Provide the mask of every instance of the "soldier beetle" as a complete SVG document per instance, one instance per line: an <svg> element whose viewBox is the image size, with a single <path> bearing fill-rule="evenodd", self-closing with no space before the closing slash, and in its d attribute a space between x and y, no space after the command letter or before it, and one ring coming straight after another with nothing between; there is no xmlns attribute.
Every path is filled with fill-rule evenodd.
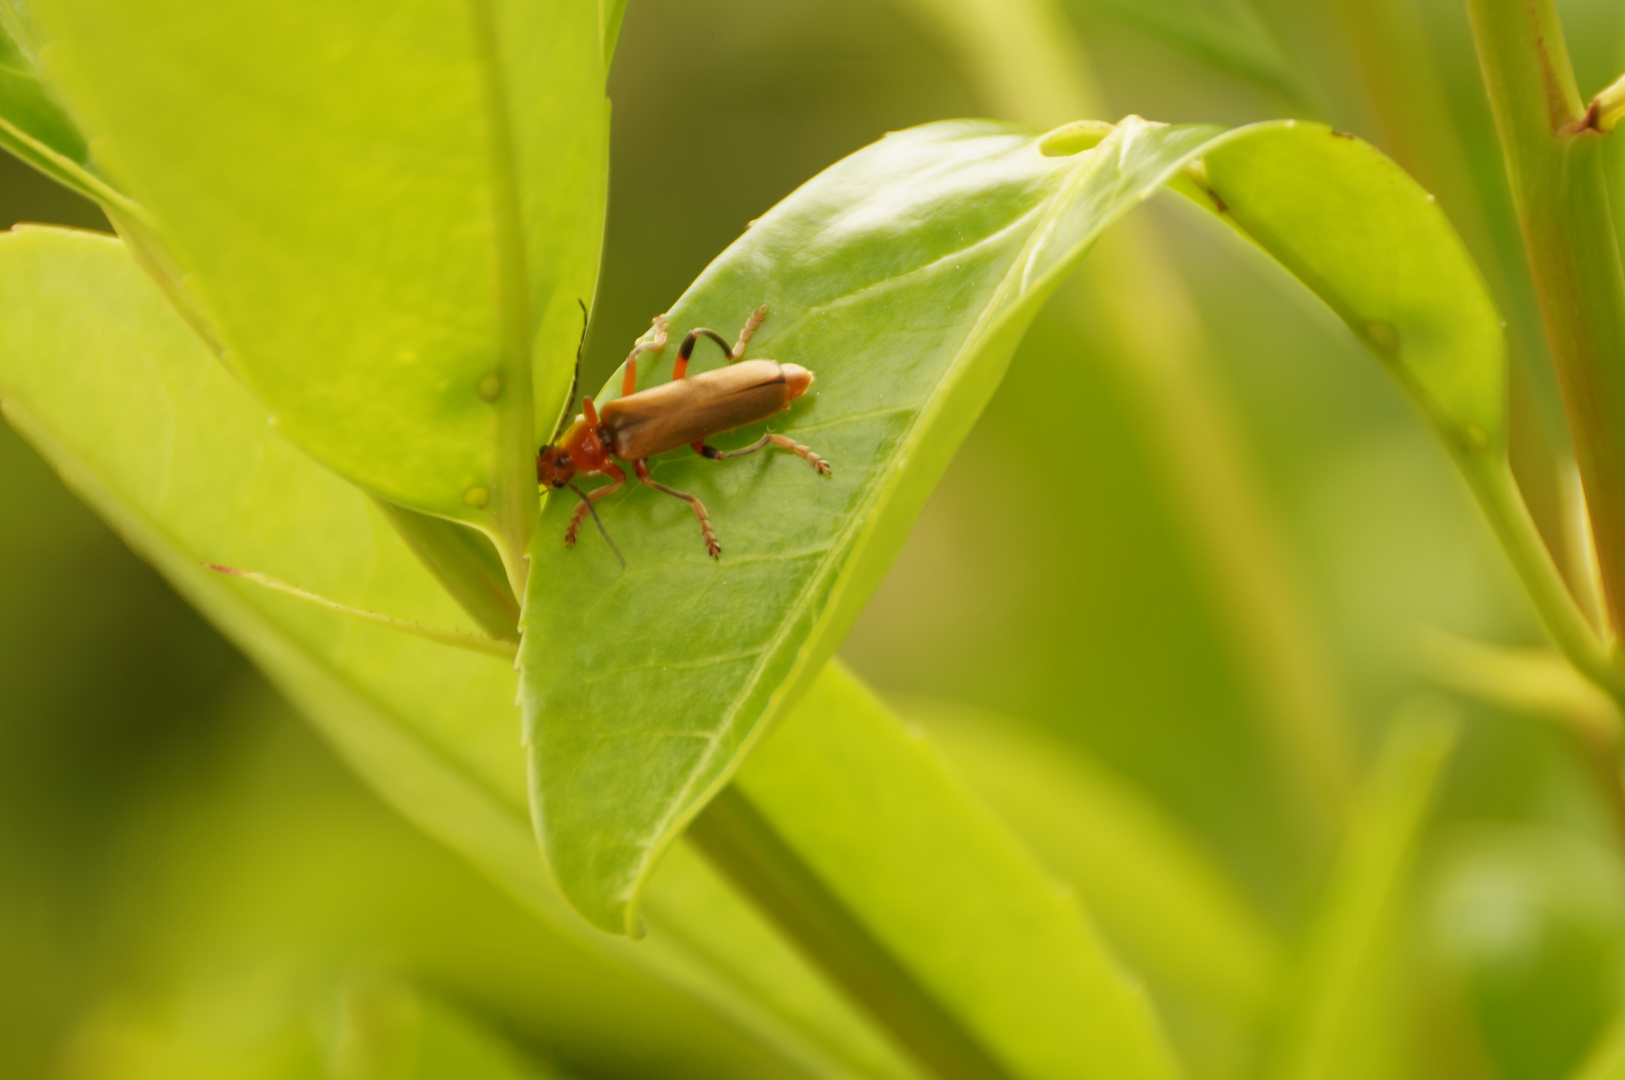
<svg viewBox="0 0 1625 1080"><path fill-rule="evenodd" d="M740 457L775 445L803 457L820 475L831 475L830 466L814 451L784 436L768 433L747 447L721 452L705 441L712 436L767 419L789 407L812 383L815 375L803 366L760 359L741 361L744 350L769 311L765 304L749 317L732 349L721 335L707 328L692 329L683 339L670 381L641 391L635 389L639 355L662 350L668 341L665 316L654 319L654 337L635 346L625 362L621 395L598 409L590 396L582 397L582 413L562 425L550 444L538 451L537 482L553 488L569 486L582 498L565 533L565 545L573 547L588 512L604 530L593 504L623 487L628 475L615 461L628 462L640 483L688 503L696 516L708 554L715 559L722 552L703 504L696 496L669 488L650 477L648 458L685 446L713 462ZM712 340L725 351L728 365L687 377L687 365L701 337ZM606 475L614 482L586 494L570 481L577 475Z"/></svg>

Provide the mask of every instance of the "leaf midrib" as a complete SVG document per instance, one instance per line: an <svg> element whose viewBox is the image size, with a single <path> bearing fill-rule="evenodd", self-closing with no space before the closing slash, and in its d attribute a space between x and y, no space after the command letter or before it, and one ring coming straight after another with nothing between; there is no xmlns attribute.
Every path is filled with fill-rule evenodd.
<svg viewBox="0 0 1625 1080"><path fill-rule="evenodd" d="M529 459L534 443L531 362L532 342L528 254L523 233L523 207L519 189L514 136L492 0L467 0L474 31L475 64L479 68L493 179L493 224L496 234L497 303L509 357L498 403L498 440L495 485L497 546L515 596L524 597L528 564L524 556L540 508L527 481Z"/></svg>

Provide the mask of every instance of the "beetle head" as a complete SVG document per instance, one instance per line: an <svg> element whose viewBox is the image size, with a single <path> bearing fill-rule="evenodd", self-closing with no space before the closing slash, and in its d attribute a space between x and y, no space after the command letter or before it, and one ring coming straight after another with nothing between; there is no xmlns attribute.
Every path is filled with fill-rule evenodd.
<svg viewBox="0 0 1625 1080"><path fill-rule="evenodd" d="M576 468L573 460L567 449L556 443L542 449L537 459L537 479L540 484L554 488L562 488L575 476Z"/></svg>

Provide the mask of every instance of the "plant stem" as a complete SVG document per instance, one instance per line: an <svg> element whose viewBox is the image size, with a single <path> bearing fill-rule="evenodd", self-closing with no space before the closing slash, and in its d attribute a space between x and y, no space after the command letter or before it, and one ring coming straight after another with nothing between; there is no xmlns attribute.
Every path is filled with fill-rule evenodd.
<svg viewBox="0 0 1625 1080"><path fill-rule="evenodd" d="M1498 455L1484 454L1459 454L1458 463L1550 638L1567 660L1583 675L1625 707L1625 673L1613 664L1570 592L1523 501L1506 460Z"/></svg>
<svg viewBox="0 0 1625 1080"><path fill-rule="evenodd" d="M702 853L800 948L804 955L826 973L917 1061L943 1080L1011 1080L1005 1068L932 996L798 856L736 785L723 789L692 822L687 834Z"/></svg>
<svg viewBox="0 0 1625 1080"><path fill-rule="evenodd" d="M1621 118L1625 116L1625 74L1595 96L1587 109L1586 120L1589 126L1605 134L1611 132Z"/></svg>
<svg viewBox="0 0 1625 1080"><path fill-rule="evenodd" d="M1625 276L1611 220L1598 133L1590 127L1579 97L1561 29L1551 0L1466 0L1500 139L1542 317L1565 403L1601 566L1609 626L1625 611Z"/></svg>
<svg viewBox="0 0 1625 1080"><path fill-rule="evenodd" d="M1510 468L1504 458L1487 455L1462 455L1457 459L1502 547L1507 553L1547 633L1569 663L1604 692L1625 713L1625 673L1613 663L1567 587L1520 496ZM1621 775L1618 732L1597 727L1588 730L1571 724L1567 729L1588 770L1592 773L1621 843L1625 847L1625 778Z"/></svg>

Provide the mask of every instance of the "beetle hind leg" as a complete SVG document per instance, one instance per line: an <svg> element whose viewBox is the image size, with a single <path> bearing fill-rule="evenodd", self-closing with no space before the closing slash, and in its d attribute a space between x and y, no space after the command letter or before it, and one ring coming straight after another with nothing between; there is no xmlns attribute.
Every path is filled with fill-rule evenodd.
<svg viewBox="0 0 1625 1080"><path fill-rule="evenodd" d="M775 445L794 453L805 460L821 475L832 475L832 468L822 457L805 445L797 443L785 436L765 433L760 439L746 447L730 451L720 451L702 441L692 444L692 449L701 456L711 460L724 460L745 456L764 449L770 445Z"/></svg>
<svg viewBox="0 0 1625 1080"><path fill-rule="evenodd" d="M629 396L636 391L638 357L645 352L661 352L667 343L669 325L666 315L661 315L652 320L651 328L654 335L650 340L635 344L623 365L623 375L622 396Z"/></svg>
<svg viewBox="0 0 1625 1080"><path fill-rule="evenodd" d="M652 479L645 461L640 460L633 464L639 480L649 487L689 503L699 523L708 554L714 559L720 558L721 547L711 526L706 509L701 501L695 496L672 489Z"/></svg>

